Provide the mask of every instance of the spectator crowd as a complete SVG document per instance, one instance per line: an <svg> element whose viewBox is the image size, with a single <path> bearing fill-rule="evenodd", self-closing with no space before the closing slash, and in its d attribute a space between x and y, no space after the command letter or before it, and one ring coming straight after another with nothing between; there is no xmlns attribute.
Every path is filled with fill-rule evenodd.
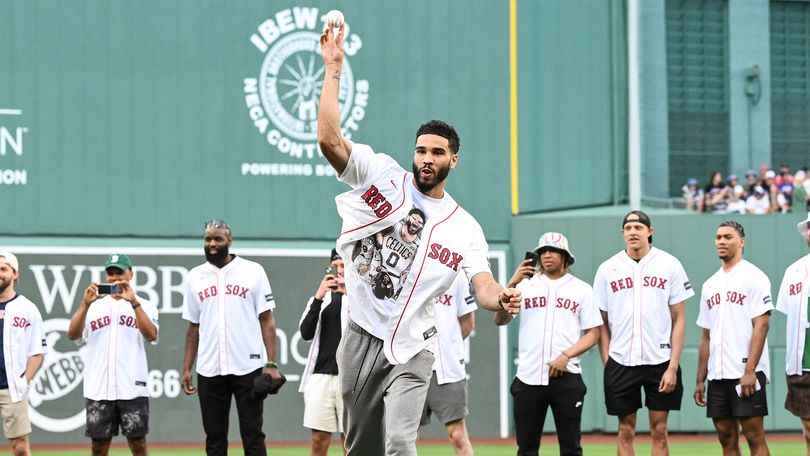
<svg viewBox="0 0 810 456"><path fill-rule="evenodd" d="M722 172L716 171L711 174L706 185L702 187L696 178L689 178L682 188L685 208L692 211L725 214L729 213L752 214L782 213L810 211L810 180L807 175L808 170L806 166L792 174L788 163L780 163L778 174L767 165L762 165L758 173L752 170L746 172L744 181L740 182L735 174L728 175L724 181Z"/></svg>

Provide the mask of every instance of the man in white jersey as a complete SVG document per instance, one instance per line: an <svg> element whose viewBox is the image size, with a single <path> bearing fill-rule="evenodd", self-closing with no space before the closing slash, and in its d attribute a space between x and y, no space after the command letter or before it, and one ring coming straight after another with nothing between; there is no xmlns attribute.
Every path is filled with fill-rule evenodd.
<svg viewBox="0 0 810 456"><path fill-rule="evenodd" d="M35 304L15 291L15 282L19 277L19 262L15 255L7 251L0 251L0 357L0 410L4 435L9 441L14 456L27 456L31 454L30 450L29 435L32 431L28 415L28 391L30 383L43 361L46 343L41 315Z"/></svg>
<svg viewBox="0 0 810 456"><path fill-rule="evenodd" d="M480 226L472 216L459 206L445 190L445 178L458 162L459 139L454 129L444 122L432 121L420 127L417 132L412 175L387 155L375 153L369 146L351 142L342 136L338 97L344 54L345 24L336 35L327 27L320 39L325 69L318 114L318 137L321 150L341 180L353 189L336 197L337 208L344 222L336 248L347 264L352 258L358 241L385 230L406 218L414 206L424 213L424 226L415 255L411 259L407 279L391 297L381 299L354 267L346 268L346 283L350 320L338 353L342 392L347 415L346 447L349 455L416 455L415 441L434 358L429 348L436 331L432 300L447 290L461 270L476 288L479 305L490 310L507 308L515 314L519 309L519 292L501 287L493 278L487 258L488 247Z"/></svg>
<svg viewBox="0 0 810 456"><path fill-rule="evenodd" d="M112 254L105 259L106 283L118 286L112 294L100 293L98 281L91 283L85 291L81 302L71 319L68 330L68 339L88 344L83 359L85 365L83 390L86 404L86 436L91 438L92 455L108 455L112 436L118 435L120 426L133 455L147 455L146 436L149 430L148 383L148 372L144 341L156 344L158 336L158 309L151 301L137 297L130 282L133 278L132 263L126 254Z"/></svg>
<svg viewBox="0 0 810 456"><path fill-rule="evenodd" d="M471 456L473 451L464 419L468 413L468 391L467 376L465 367L466 347L464 342L473 330L475 323L475 311L477 307L474 296L470 293L470 286L463 274L459 274L450 289L436 298L435 307L436 323L438 334L436 340L435 357L432 374L420 425L427 425L430 421L431 415L435 415L444 425L457 456Z"/></svg>
<svg viewBox="0 0 810 456"><path fill-rule="evenodd" d="M605 400L608 414L619 417L618 455L635 454L633 445L636 427L637 410L642 407L641 392L643 388L649 416L653 455L668 454L667 422L669 411L680 409L683 392L679 362L685 333L685 300L695 294L680 261L670 254L651 245L654 229L647 214L641 211L632 211L623 218L622 231L626 248L601 264L595 276L593 289L595 301L600 308L605 325L600 336L600 350L605 367L604 378Z"/></svg>
<svg viewBox="0 0 810 456"><path fill-rule="evenodd" d="M602 318L592 298L592 286L570 274L570 266L575 262L566 237L559 233L547 232L542 235L533 253L537 256L523 260L508 283L521 291L523 300L519 326L519 351L517 372L510 389L514 399L513 413L519 455L534 456L539 454L544 423L548 409L552 410L560 447L560 454L564 456L582 455L581 438L581 419L586 387L582 379L580 356L598 342ZM509 323L513 317L505 312L497 312L494 323L501 325Z"/></svg>
<svg viewBox="0 0 810 456"><path fill-rule="evenodd" d="M693 397L698 406L707 406L707 416L712 418L724 454L739 454L739 427L743 429L752 456L769 455L762 419L767 415L766 386L770 373L767 339L770 312L772 308L770 282L766 274L742 257L746 237L742 225L734 221L720 223L715 236L715 245L722 267L703 284L697 325L703 328L699 347L696 386ZM704 384L707 377L709 382L707 391Z"/></svg>
<svg viewBox="0 0 810 456"><path fill-rule="evenodd" d="M275 307L272 290L266 273L261 265L229 253L233 241L230 227L223 220L212 220L205 223L204 248L207 262L189 271L184 286L183 318L189 322L186 335L182 380L183 389L186 394L194 394L198 389L193 386L191 369L196 359L199 388L199 399L208 455L226 456L228 448L228 432L231 397L235 397L243 446L245 455L266 455L266 449L263 429L263 397L254 395L254 384L261 380L261 375L268 375L275 381L282 381L275 358L276 329L272 311Z"/></svg>
<svg viewBox="0 0 810 456"><path fill-rule="evenodd" d="M808 337L808 309L810 305L810 254L799 259L786 269L778 293L776 309L787 316L786 329L786 378L788 390L785 405L786 409L801 419L802 427L808 454L810 454L810 337ZM810 212L806 219L798 223L797 229L810 248Z"/></svg>

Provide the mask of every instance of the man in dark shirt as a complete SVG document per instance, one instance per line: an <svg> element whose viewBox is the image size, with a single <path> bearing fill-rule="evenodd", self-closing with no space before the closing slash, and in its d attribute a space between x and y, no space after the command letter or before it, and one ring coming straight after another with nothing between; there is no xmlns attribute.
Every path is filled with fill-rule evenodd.
<svg viewBox="0 0 810 456"><path fill-rule="evenodd" d="M331 253L330 265L314 296L309 301L302 317L299 330L303 339L312 341L305 368L300 384L299 391L304 393L305 405L304 426L312 430L312 455L326 455L333 432L340 432L343 438L343 404L339 387L336 354L347 315L347 306L343 306L342 298L345 294L344 263L334 248Z"/></svg>

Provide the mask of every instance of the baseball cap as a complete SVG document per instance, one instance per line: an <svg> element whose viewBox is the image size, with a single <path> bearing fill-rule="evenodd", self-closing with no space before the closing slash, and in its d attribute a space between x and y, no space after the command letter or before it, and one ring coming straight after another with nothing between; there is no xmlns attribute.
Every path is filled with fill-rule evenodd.
<svg viewBox="0 0 810 456"><path fill-rule="evenodd" d="M800 234L805 238L807 237L808 227L808 223L810 223L810 212L808 212L807 219L806 219L802 221L797 224L797 228Z"/></svg>
<svg viewBox="0 0 810 456"><path fill-rule="evenodd" d="M736 174L731 174L727 177L727 181L737 180L738 178Z"/></svg>
<svg viewBox="0 0 810 456"><path fill-rule="evenodd" d="M336 249L332 249L331 251L330 258L330 262L332 262L341 259L341 258Z"/></svg>
<svg viewBox="0 0 810 456"><path fill-rule="evenodd" d="M687 180L687 185L696 185L698 184L698 180L696 178L692 177Z"/></svg>
<svg viewBox="0 0 810 456"><path fill-rule="evenodd" d="M761 194L765 194L765 191L762 186L757 185L757 186L754 187L754 193Z"/></svg>
<svg viewBox="0 0 810 456"><path fill-rule="evenodd" d="M649 228L651 225L650 219L648 215L642 211L638 210L635 210L628 213L624 218L622 224L622 229L629 222L637 222L643 224ZM652 234L648 238L648 242L652 243L653 239ZM638 218L637 219L627 220L634 215Z"/></svg>
<svg viewBox="0 0 810 456"><path fill-rule="evenodd" d="M757 175L755 171L751 170L747 170L745 174L746 177L753 176L755 177Z"/></svg>
<svg viewBox="0 0 810 456"><path fill-rule="evenodd" d="M766 179L771 178L775 178L776 175L774 171L773 170L769 170L765 173L765 177Z"/></svg>
<svg viewBox="0 0 810 456"><path fill-rule="evenodd" d="M124 254L112 254L107 257L105 263L105 269L113 267L123 270L127 270L132 269L132 263L128 256Z"/></svg>
<svg viewBox="0 0 810 456"><path fill-rule="evenodd" d="M573 265L575 261L575 257L570 251L567 238L562 234L554 232L548 232L540 236L537 247L535 249L536 252L544 248L551 248L565 252L569 256L568 266Z"/></svg>
<svg viewBox="0 0 810 456"><path fill-rule="evenodd" d="M19 265L17 257L13 254L7 251L0 251L0 263L4 263L9 265L14 271L19 272Z"/></svg>

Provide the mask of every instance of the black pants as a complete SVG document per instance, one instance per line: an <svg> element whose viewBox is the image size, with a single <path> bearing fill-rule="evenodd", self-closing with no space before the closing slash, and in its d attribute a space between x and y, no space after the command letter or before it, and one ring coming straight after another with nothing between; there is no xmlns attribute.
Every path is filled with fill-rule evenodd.
<svg viewBox="0 0 810 456"><path fill-rule="evenodd" d="M206 454L210 456L226 456L228 448L228 433L231 396L235 396L239 421L239 425L245 456L266 456L265 435L262 430L263 418L263 401L253 397L253 379L261 373L262 369L257 370L242 376L232 375L209 377L198 375L198 393L204 430L206 434Z"/></svg>
<svg viewBox="0 0 810 456"><path fill-rule="evenodd" d="M515 377L510 390L514 398L513 408L516 430L516 439L519 456L538 456L547 409L551 407L559 442L561 456L582 455L581 440L581 417L586 387L580 374L564 373L561 377L551 378L548 386L538 386L525 384Z"/></svg>

